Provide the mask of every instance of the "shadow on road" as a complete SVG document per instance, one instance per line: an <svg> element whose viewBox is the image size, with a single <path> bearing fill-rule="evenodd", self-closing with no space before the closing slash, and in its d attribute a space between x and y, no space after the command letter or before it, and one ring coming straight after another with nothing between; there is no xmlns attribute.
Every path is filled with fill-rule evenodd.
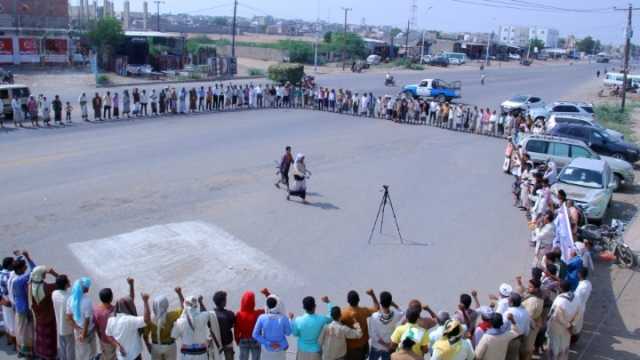
<svg viewBox="0 0 640 360"><path fill-rule="evenodd" d="M622 360L640 360L640 314L637 310L637 298L640 287L640 278L637 271L620 268L616 265L596 261L596 268L590 279L593 285L593 291L587 306L584 328L575 348L576 352L572 354L571 358L581 360L609 359Z"/></svg>

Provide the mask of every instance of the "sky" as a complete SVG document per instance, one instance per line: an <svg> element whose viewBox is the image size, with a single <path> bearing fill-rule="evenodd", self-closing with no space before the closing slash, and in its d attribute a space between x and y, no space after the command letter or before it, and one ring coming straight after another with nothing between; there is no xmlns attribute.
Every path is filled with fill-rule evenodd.
<svg viewBox="0 0 640 360"><path fill-rule="evenodd" d="M604 43L621 44L624 40L624 29L627 13L622 11L577 12L560 10L538 11L512 9L518 3L528 3L537 8L541 6L552 6L567 9L585 9L626 8L630 2L615 0L437 0L415 0L417 7L416 15L418 28L433 30L483 32L496 31L500 25L512 25L550 27L558 29L562 38L572 33L579 38L590 35ZM271 15L275 17L291 19L296 18L312 21L318 18L342 23L344 15L341 6L353 9L349 14L349 24L360 24L364 21L372 25L392 25L405 28L410 15L414 0L239 0L238 15L248 17L255 15ZM161 5L161 12L184 13L218 16L233 15L233 0L165 0ZM130 0L131 11L141 11L143 0ZM121 11L124 0L115 0L116 11ZM636 31L633 42L640 43L640 31ZM640 22L640 9L633 17L633 22ZM632 5L640 7L640 0L631 0ZM149 0L150 11L155 11L155 4ZM79 0L69 0L75 4Z"/></svg>

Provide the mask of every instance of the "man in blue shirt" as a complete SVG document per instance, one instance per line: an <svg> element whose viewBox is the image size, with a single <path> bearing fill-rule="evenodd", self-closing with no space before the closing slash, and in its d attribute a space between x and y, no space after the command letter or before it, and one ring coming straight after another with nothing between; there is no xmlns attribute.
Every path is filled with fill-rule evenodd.
<svg viewBox="0 0 640 360"><path fill-rule="evenodd" d="M14 267L15 277L12 283L13 302L15 306L16 326L15 331L19 354L29 357L31 356L33 341L33 319L29 307L29 296L28 285L31 272L36 265L31 259L27 251L23 251L21 256L14 263Z"/></svg>
<svg viewBox="0 0 640 360"><path fill-rule="evenodd" d="M298 338L298 349L297 360L321 360L321 346L317 341L324 326L332 321L330 317L315 314L316 306L315 299L309 295L303 299L303 307L305 314L294 319L292 314L290 314L291 322L292 334Z"/></svg>

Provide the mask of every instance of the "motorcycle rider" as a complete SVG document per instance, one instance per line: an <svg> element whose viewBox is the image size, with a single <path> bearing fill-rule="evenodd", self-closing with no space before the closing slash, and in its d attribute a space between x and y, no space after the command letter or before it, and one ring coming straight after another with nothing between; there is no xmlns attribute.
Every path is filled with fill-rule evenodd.
<svg viewBox="0 0 640 360"><path fill-rule="evenodd" d="M389 73L387 72L385 75L385 85L389 85L389 84L393 85L394 84L394 80L393 76Z"/></svg>

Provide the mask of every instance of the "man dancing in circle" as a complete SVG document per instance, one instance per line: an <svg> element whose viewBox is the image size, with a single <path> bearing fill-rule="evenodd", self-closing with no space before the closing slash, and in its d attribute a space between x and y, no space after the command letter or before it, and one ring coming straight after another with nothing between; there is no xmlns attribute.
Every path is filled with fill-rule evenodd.
<svg viewBox="0 0 640 360"><path fill-rule="evenodd" d="M280 177L274 185L279 189L281 183L287 187L288 190L289 186L289 173L290 167L293 162L293 157L291 151L291 147L287 145L285 149L285 153L283 156L279 166L279 173Z"/></svg>

